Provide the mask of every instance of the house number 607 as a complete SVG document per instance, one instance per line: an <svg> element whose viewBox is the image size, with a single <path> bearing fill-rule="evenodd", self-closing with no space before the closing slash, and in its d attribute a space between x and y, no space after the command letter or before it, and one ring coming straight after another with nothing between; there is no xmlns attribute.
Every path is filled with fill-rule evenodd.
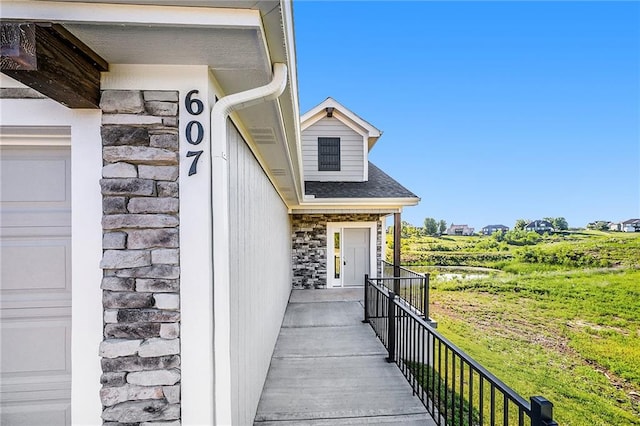
<svg viewBox="0 0 640 426"><path fill-rule="evenodd" d="M204 136L204 129L201 123L196 120L190 120L185 127L185 137L188 143L195 146L199 145L202 141ZM185 107L188 113L193 116L198 116L203 112L204 108L203 102L193 96L200 92L197 90L190 90L185 97ZM190 176L197 173L197 164L201 155L204 150L192 151L191 150L187 152L186 157L194 157L191 164L188 175Z"/></svg>

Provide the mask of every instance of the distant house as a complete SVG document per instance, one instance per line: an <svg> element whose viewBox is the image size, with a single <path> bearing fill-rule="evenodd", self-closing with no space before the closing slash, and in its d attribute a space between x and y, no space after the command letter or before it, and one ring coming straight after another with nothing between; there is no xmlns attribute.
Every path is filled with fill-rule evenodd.
<svg viewBox="0 0 640 426"><path fill-rule="evenodd" d="M553 224L548 221L544 220L536 220L531 222L524 227L525 231L533 231L541 234L547 232L554 232Z"/></svg>
<svg viewBox="0 0 640 426"><path fill-rule="evenodd" d="M507 232L509 231L509 227L502 225L488 225L484 227L481 230L482 235L492 235L493 233L498 231Z"/></svg>
<svg viewBox="0 0 640 426"><path fill-rule="evenodd" d="M608 225L608 229L611 231L621 231L622 229L622 223L618 222L609 222Z"/></svg>
<svg viewBox="0 0 640 426"><path fill-rule="evenodd" d="M447 229L446 234L449 235L457 235L466 236L473 235L474 233L474 228L470 227L467 225L457 225L453 224Z"/></svg>
<svg viewBox="0 0 640 426"><path fill-rule="evenodd" d="M621 230L624 232L640 232L640 219L630 219L621 223Z"/></svg>

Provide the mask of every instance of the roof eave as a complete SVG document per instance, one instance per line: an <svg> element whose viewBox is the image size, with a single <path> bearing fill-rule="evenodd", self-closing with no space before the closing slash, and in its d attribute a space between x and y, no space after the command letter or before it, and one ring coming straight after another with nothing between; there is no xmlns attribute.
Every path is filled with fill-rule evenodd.
<svg viewBox="0 0 640 426"><path fill-rule="evenodd" d="M334 207L338 206L344 208L368 206L379 207L405 207L417 205L421 200L417 197L401 197L397 198L306 198L299 206L306 207L310 206L319 207L321 206Z"/></svg>

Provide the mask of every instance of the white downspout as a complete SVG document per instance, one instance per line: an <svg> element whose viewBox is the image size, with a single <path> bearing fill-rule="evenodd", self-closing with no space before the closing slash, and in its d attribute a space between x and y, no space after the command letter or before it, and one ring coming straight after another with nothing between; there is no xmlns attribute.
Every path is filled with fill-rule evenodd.
<svg viewBox="0 0 640 426"><path fill-rule="evenodd" d="M228 175L227 154L227 117L233 111L278 98L284 91L287 81L287 65L277 62L273 68L273 77L271 82L266 85L224 97L217 101L211 111L211 153L212 181L211 185L212 215L212 240L214 333L215 417L217 425L232 425L231 394L230 310L230 279L229 268L230 256Z"/></svg>

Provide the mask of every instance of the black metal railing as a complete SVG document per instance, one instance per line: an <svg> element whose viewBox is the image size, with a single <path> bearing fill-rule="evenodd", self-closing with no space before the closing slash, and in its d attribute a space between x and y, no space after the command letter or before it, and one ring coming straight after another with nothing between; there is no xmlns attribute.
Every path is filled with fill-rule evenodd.
<svg viewBox="0 0 640 426"><path fill-rule="evenodd" d="M365 276L365 322L369 323L388 351L387 361L396 363L413 388L414 394L418 396L437 425L462 426L503 425L557 426L552 414L553 404L543 397L535 396L528 401L523 398L438 332L406 302L382 284L386 279L371 279Z"/></svg>
<svg viewBox="0 0 640 426"><path fill-rule="evenodd" d="M430 278L429 274L420 274L401 266L397 267L385 261L382 261L382 266L383 278L378 282L388 290L393 292L398 295L405 301L411 305L418 314L429 320L429 286Z"/></svg>

